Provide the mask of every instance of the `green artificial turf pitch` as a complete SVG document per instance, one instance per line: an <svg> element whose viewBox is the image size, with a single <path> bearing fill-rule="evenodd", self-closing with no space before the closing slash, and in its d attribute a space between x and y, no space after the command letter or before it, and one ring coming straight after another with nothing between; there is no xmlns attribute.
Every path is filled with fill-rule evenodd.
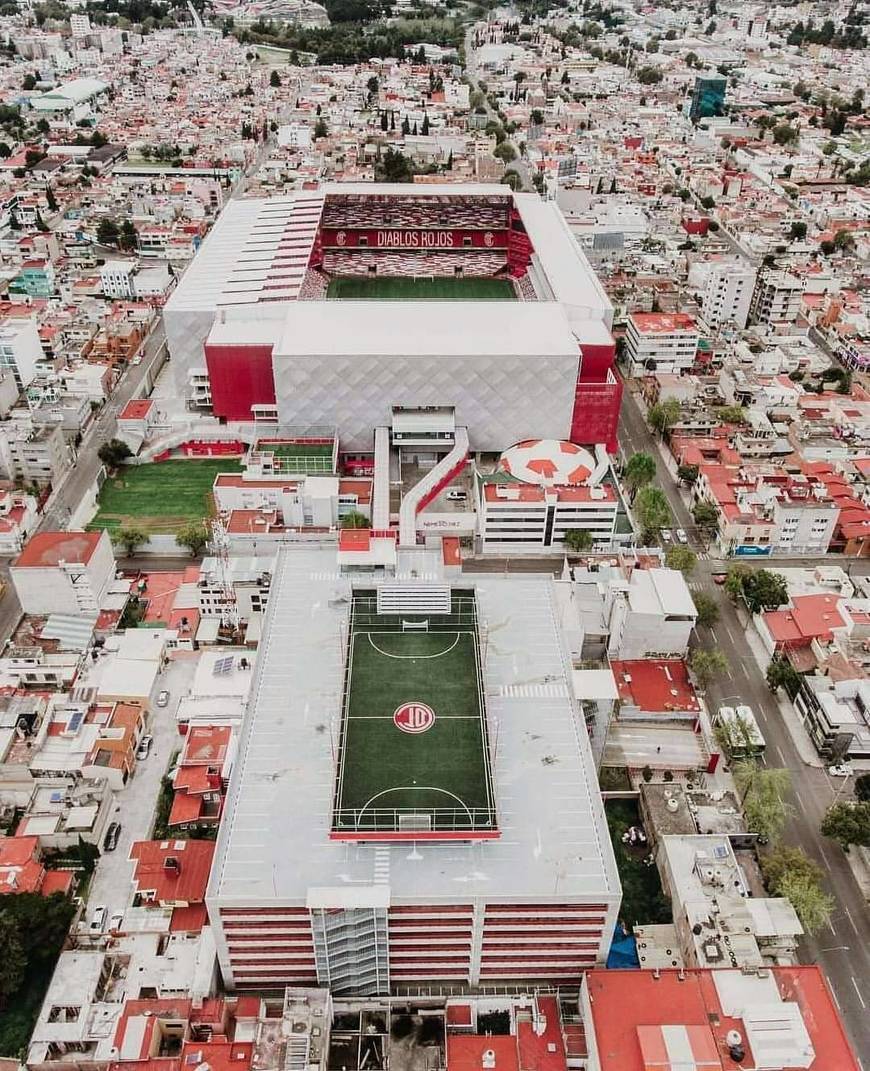
<svg viewBox="0 0 870 1071"><path fill-rule="evenodd" d="M336 806L335 828L396 829L396 813L432 814L431 829L495 827L482 707L478 686L476 635L475 630L418 632L380 631L374 621L352 631L342 751ZM403 703L420 701L435 711L435 724L424 733L405 733L394 724L393 715Z"/></svg>
<svg viewBox="0 0 870 1071"><path fill-rule="evenodd" d="M483 277L428 277L406 278L371 277L332 278L327 289L327 299L362 300L402 300L406 301L425 300L517 300L512 283L506 279Z"/></svg>

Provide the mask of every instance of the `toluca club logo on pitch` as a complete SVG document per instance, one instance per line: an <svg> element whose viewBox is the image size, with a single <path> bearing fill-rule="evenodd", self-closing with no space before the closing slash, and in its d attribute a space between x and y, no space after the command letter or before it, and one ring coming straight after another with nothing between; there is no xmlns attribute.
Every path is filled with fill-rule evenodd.
<svg viewBox="0 0 870 1071"><path fill-rule="evenodd" d="M429 706L420 702L407 702L397 708L393 716L394 723L401 731L412 734L417 734L425 732L433 726L435 721L435 713Z"/></svg>

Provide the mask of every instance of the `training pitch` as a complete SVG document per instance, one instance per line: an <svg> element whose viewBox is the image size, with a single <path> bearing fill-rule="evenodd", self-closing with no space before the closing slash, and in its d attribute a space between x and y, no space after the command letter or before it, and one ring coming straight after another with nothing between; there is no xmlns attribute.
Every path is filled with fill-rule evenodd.
<svg viewBox="0 0 870 1071"><path fill-rule="evenodd" d="M404 301L437 300L455 301L460 300L517 300L511 280L485 277L433 277L401 278L375 277L345 277L331 279L327 291L327 299L362 300L400 300Z"/></svg>
<svg viewBox="0 0 870 1071"><path fill-rule="evenodd" d="M333 828L336 832L496 832L474 595L471 591L453 592L451 614L407 615L378 615L374 591L358 591L354 596L348 644L344 710L337 775ZM427 620L429 631L419 631L413 625Z"/></svg>

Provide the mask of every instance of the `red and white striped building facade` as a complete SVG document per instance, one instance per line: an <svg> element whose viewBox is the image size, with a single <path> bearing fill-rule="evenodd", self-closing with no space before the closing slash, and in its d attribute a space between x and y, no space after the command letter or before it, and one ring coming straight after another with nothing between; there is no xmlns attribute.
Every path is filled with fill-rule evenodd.
<svg viewBox="0 0 870 1071"><path fill-rule="evenodd" d="M207 899L225 985L238 990L317 984L340 994L373 994L441 983L458 986L576 984L581 973L606 959L621 899L621 890L582 714L570 688L570 663L562 645L552 580L535 574L517 578L488 574L473 578L481 630L497 622L497 642L481 645L497 832L475 841L465 834L419 833L350 839L334 830L331 818L335 786L334 738L342 697L344 617L351 581L335 572L335 550L297 547L279 550L250 700L222 823ZM398 550L401 577L432 575L440 560L438 552Z"/></svg>

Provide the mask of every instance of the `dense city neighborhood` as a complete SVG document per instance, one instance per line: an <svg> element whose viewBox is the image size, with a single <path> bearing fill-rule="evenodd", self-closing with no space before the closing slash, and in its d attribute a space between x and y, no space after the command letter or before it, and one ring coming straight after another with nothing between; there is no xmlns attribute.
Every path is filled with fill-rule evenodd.
<svg viewBox="0 0 870 1071"><path fill-rule="evenodd" d="M0 15L0 1064L16 1071L870 1071L870 111L870 6L856 2L544 0L8 0Z"/></svg>

